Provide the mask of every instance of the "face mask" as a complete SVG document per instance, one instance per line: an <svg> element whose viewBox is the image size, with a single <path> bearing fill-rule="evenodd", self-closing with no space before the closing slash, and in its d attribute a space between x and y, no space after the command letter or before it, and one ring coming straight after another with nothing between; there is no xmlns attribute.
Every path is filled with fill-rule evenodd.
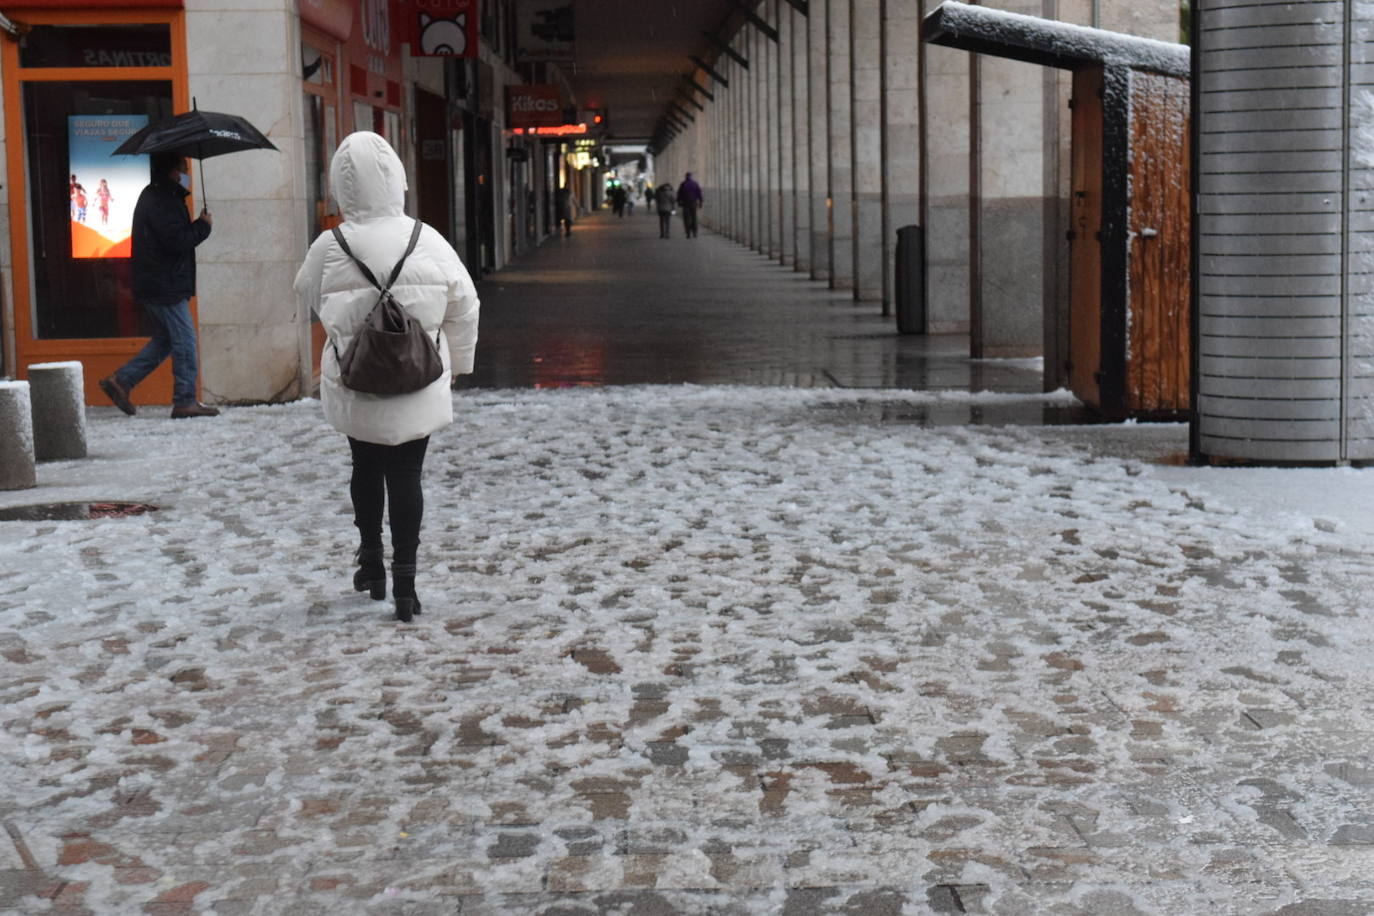
<svg viewBox="0 0 1374 916"><path fill-rule="evenodd" d="M178 183L189 192L192 186L191 179L188 173L179 172L177 176Z"/></svg>

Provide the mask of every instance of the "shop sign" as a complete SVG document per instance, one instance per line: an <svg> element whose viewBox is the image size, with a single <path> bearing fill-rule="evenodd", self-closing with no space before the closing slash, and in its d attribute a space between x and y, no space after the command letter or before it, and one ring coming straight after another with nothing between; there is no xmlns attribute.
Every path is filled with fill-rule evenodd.
<svg viewBox="0 0 1374 916"><path fill-rule="evenodd" d="M521 62L556 61L572 61L574 57L575 22L573 0L517 0L516 14L517 18L516 57Z"/></svg>
<svg viewBox="0 0 1374 916"><path fill-rule="evenodd" d="M411 56L458 57L475 58L478 53L478 0L403 0L400 14L405 20L405 40L409 42Z"/></svg>
<svg viewBox="0 0 1374 916"><path fill-rule="evenodd" d="M354 17L352 3L347 0L299 0L300 15L303 22L318 29L340 41L347 42L351 37Z"/></svg>
<svg viewBox="0 0 1374 916"><path fill-rule="evenodd" d="M365 44L371 49L385 56L390 54L392 49L391 32L391 0L362 0L361 8L362 18L362 31Z"/></svg>
<svg viewBox="0 0 1374 916"><path fill-rule="evenodd" d="M551 137L560 137L584 135L588 133L588 128L586 124L564 124L559 126L533 127L523 129L523 133L528 136ZM522 132L518 130L514 132L518 134Z"/></svg>
<svg viewBox="0 0 1374 916"><path fill-rule="evenodd" d="M352 7L353 26L347 50L350 61L350 89L354 95L367 98L372 105L396 106L400 104L399 89L403 77L400 46L393 24L400 20L396 10L400 0L356 0Z"/></svg>
<svg viewBox="0 0 1374 916"><path fill-rule="evenodd" d="M562 125L565 121L563 105L559 88L551 84L527 84L507 86L507 127L514 128L548 127Z"/></svg>
<svg viewBox="0 0 1374 916"><path fill-rule="evenodd" d="M445 161L447 157L447 149L444 139L432 139L428 138L421 141L421 158L425 161Z"/></svg>
<svg viewBox="0 0 1374 916"><path fill-rule="evenodd" d="M153 67L168 67L172 62L170 27L164 24L137 24L105 26L70 25L35 25L20 39L19 54L21 66L32 68Z"/></svg>

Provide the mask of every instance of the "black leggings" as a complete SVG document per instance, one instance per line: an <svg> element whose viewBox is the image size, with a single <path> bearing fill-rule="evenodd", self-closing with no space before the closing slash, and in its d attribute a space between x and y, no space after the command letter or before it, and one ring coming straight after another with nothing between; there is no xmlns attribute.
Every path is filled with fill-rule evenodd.
<svg viewBox="0 0 1374 916"><path fill-rule="evenodd" d="M383 512L388 496L390 500L389 516L394 563L415 564L423 510L421 475L429 437L422 438L392 446L365 442L349 437L353 465L350 487L356 525L359 530L363 547L380 547Z"/></svg>

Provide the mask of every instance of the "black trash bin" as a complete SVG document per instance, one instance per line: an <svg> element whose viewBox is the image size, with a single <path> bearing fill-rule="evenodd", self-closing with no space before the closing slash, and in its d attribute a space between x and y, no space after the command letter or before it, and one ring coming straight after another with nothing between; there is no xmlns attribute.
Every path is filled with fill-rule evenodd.
<svg viewBox="0 0 1374 916"><path fill-rule="evenodd" d="M923 334L926 330L923 236L922 227L914 225L900 227L897 231L895 274L895 292L897 329L904 334Z"/></svg>

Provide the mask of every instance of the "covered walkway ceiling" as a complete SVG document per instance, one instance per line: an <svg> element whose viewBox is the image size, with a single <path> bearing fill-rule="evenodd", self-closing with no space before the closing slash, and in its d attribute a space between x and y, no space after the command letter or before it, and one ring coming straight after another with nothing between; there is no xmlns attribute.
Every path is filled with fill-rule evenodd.
<svg viewBox="0 0 1374 916"><path fill-rule="evenodd" d="M710 80L689 58L693 56L712 64L721 53L708 35L727 42L746 22L759 0L575 0L576 34L575 61L569 72L580 107L607 109L612 142L652 142L673 102L693 113L697 112L685 98L693 93L686 81L695 70L699 84L714 93ZM697 102L705 102L698 93Z"/></svg>

